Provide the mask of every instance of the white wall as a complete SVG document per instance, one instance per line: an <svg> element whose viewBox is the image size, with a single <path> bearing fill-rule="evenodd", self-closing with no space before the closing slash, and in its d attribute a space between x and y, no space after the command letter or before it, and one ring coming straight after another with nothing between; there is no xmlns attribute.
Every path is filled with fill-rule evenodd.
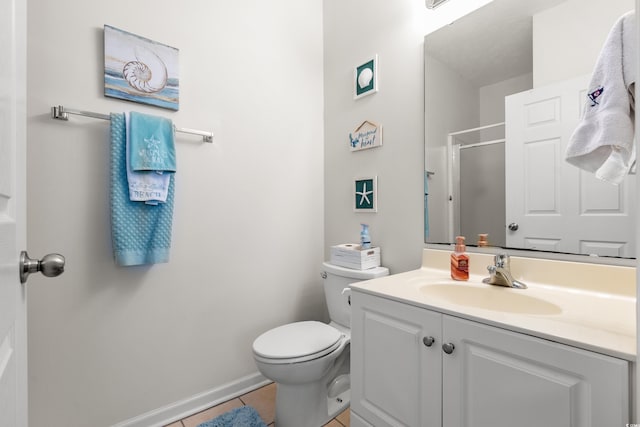
<svg viewBox="0 0 640 427"><path fill-rule="evenodd" d="M448 66L430 55L426 54L425 63L425 93L429 95L425 101L425 140L429 142L425 147L425 170L435 173L428 178L428 197L429 242L448 242L450 239L448 227L441 225L449 223L448 217L449 207L448 171L449 161L447 155L448 133L478 127L480 123L479 107L480 103L478 87L462 77ZM439 100L434 103L431 99Z"/></svg>
<svg viewBox="0 0 640 427"><path fill-rule="evenodd" d="M453 1L447 2L434 11L428 11L421 0L399 0L390 2L385 0L324 0L325 163L325 231L326 255L330 245L358 240L361 221L369 223L372 242L381 247L383 264L391 269L392 273L418 268L423 247L424 217L423 211L424 125L423 38L427 34L491 0ZM380 92L357 100L353 99L353 68L374 54L379 56ZM379 209L377 213L353 213L353 177L362 175L378 175ZM381 148L351 153L348 146L348 134L365 119L381 124L384 130L384 144Z"/></svg>
<svg viewBox="0 0 640 427"><path fill-rule="evenodd" d="M327 318L319 272L323 258L323 104L322 9L320 0L300 2L294 0L213 2L197 1L186 5L166 0L96 2L28 0L28 250L33 257L59 251L67 257L67 270L59 279L30 278L28 287L30 427L107 426L221 386L257 372L251 354L252 339L268 328L294 320ZM108 122L72 116L68 123L50 120L49 108L56 104L103 113L131 109L172 118L178 126L215 131L214 144L202 144L196 137L180 136L177 142L178 168L171 263L146 267L117 268L112 261L108 211ZM108 24L180 48L180 112L173 112L103 97L103 24ZM415 124L415 139L420 140L420 125Z"/></svg>
<svg viewBox="0 0 640 427"><path fill-rule="evenodd" d="M382 263L394 273L419 267L423 238L423 88L423 26L419 18L425 15L424 2L408 0L390 2L386 0L362 1L324 0L324 7L325 157L325 242L327 246L342 243L359 241L360 222L368 223L373 244L381 247ZM353 69L375 54L379 56L379 92L357 100L353 100ZM378 175L378 213L353 213L353 177ZM357 152L349 152L348 135L365 119L383 125L383 147Z"/></svg>
<svg viewBox="0 0 640 427"><path fill-rule="evenodd" d="M480 122L481 126L502 122L505 120L505 96L521 92L532 88L532 72L493 84L481 87L479 90L480 108L479 106Z"/></svg>
<svg viewBox="0 0 640 427"><path fill-rule="evenodd" d="M534 87L540 87L578 76L591 73L606 37L615 21L624 13L635 8L635 0L608 0L604 2L600 0L568 0L562 4L534 16L533 25L533 61L534 65L533 78Z"/></svg>

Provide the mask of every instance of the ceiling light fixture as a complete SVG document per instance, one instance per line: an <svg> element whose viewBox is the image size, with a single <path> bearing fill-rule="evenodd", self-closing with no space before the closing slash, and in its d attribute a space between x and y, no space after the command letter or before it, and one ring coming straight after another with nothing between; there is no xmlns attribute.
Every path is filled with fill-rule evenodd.
<svg viewBox="0 0 640 427"><path fill-rule="evenodd" d="M448 0L425 0L426 7L429 9L433 9L437 7L446 1Z"/></svg>

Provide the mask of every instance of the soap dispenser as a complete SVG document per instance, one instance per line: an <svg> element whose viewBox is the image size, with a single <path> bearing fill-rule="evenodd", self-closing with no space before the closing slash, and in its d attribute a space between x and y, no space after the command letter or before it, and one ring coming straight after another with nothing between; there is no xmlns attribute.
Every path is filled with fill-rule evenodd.
<svg viewBox="0 0 640 427"><path fill-rule="evenodd" d="M370 249L371 247L371 240L369 235L368 224L361 224L360 243L361 249Z"/></svg>
<svg viewBox="0 0 640 427"><path fill-rule="evenodd" d="M466 252L465 237L457 235L455 249L451 256L451 278L455 280L465 281L469 279L469 257Z"/></svg>

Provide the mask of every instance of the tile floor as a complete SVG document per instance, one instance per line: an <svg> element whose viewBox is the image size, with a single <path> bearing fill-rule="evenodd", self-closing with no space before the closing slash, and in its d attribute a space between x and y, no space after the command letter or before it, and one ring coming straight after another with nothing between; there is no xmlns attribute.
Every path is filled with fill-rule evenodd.
<svg viewBox="0 0 640 427"><path fill-rule="evenodd" d="M255 409L266 424L270 427L274 427L276 385L272 383L231 400L205 410L175 422L165 427L195 427L204 422L235 408L245 405L250 405ZM323 427L350 427L350 414L349 410L345 410Z"/></svg>

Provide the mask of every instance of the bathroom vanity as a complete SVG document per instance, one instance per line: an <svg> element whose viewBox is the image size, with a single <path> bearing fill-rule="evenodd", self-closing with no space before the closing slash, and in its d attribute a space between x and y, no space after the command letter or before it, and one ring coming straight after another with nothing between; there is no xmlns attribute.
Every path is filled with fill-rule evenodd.
<svg viewBox="0 0 640 427"><path fill-rule="evenodd" d="M513 289L483 284L482 279L493 257L485 254L471 254L472 273L469 282L452 282L448 269L448 252L425 249L422 269L352 285L351 399L351 425L355 427L412 426L489 426L494 427L533 426L623 426L631 422L631 373L635 365L635 268L512 257L512 272L528 289Z"/></svg>

